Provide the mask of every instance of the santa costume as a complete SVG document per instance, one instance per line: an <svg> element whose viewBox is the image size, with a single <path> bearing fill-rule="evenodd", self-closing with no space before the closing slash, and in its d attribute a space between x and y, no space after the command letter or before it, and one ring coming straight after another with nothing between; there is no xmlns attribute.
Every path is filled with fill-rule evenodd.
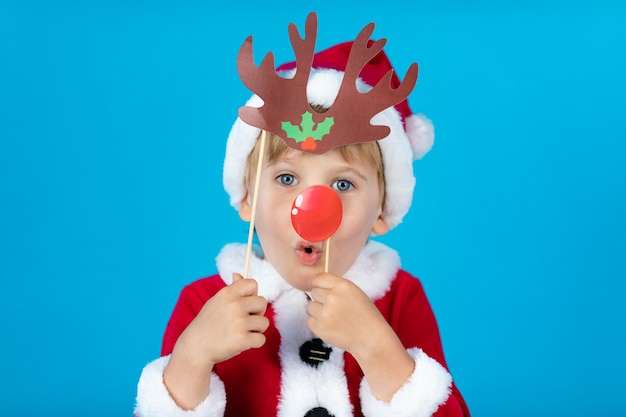
<svg viewBox="0 0 626 417"><path fill-rule="evenodd" d="M218 274L195 281L183 289L166 328L160 358L146 365L139 379L135 415L143 417L187 416L210 417L351 417L355 416L384 417L469 416L468 409L448 370L435 317L419 280L402 269L398 252L380 243L370 239L344 277L353 282L370 298L397 335L415 363L415 371L389 402L380 401L373 395L361 370L352 355L319 339L307 326L307 294L290 286L263 257L261 248L256 248L250 262L251 276L258 282L258 294L268 301L265 315L271 323L265 334L266 342L262 347L248 350L214 366L210 394L193 410L182 410L171 397L163 382L163 371L178 338L212 296L231 283L233 274L242 272L246 255L246 244L227 244L217 257ZM399 224L410 207L415 183L412 165L414 159L420 158L433 146L433 125L423 116L411 113L407 100L377 113L371 124L387 126L390 134L378 141L383 158L385 189L383 216L391 228ZM352 43L347 42L317 53L313 57L306 93L309 104L331 107L339 91ZM224 168L224 185L233 206L237 208L246 194L243 175L246 160L259 135L260 129L237 118L228 137ZM360 72L357 88L364 92L371 90L392 67L386 55L381 50ZM294 77L294 63L281 66L276 70L283 78ZM255 94L245 105L257 108L263 106L263 99ZM397 86L400 80L394 75L390 81Z"/></svg>

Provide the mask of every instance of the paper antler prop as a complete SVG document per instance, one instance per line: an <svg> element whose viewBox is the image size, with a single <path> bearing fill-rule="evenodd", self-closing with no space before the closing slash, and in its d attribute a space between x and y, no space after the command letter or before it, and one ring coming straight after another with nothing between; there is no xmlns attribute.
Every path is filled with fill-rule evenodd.
<svg viewBox="0 0 626 417"><path fill-rule="evenodd" d="M288 28L289 35L296 59L296 71L292 78L285 78L277 73L272 52L268 53L258 67L254 64L252 37L250 36L244 41L237 58L238 71L241 79L246 86L264 101L260 107L245 106L239 109L238 115L245 123L261 129L260 149L252 205L252 209L244 276L247 276L254 226L259 176L264 157L263 152L267 131L281 137L289 147L302 151L320 154L339 146L383 139L389 135L390 127L381 125L372 125L371 120L376 114L406 99L416 84L418 68L415 62L410 66L402 82L395 89L391 85L393 70L389 70L368 92L360 92L357 88L357 80L363 68L383 50L386 40L371 41L370 37L374 29L374 22L365 26L353 42L346 62L344 76L333 104L323 113L319 113L312 108L307 96L307 88L313 65L317 32L317 15L311 12L307 17L305 25L305 36L301 37L295 24L291 23ZM317 190L310 198L317 204L331 194ZM318 223L314 216L305 216L292 221L302 226L305 218ZM328 259L329 235L326 239L326 272L328 269ZM323 229L335 231L340 224ZM305 233L302 237L310 241L312 236ZM333 215L328 218L336 222L337 216ZM337 199L336 193L329 189Z"/></svg>
<svg viewBox="0 0 626 417"><path fill-rule="evenodd" d="M400 102L408 96L416 84L418 68L415 63L410 66L401 84L395 89L389 85L394 70L389 70L369 92L362 93L357 90L356 81L363 67L379 53L386 43L385 38L374 42L369 40L374 28L374 23L370 23L362 29L353 43L346 66L344 78L334 103L325 113L317 113L308 102L306 90L313 60L317 29L317 17L314 12L307 16L305 27L305 37L301 38L294 23L289 24L289 34L296 58L296 71L293 78L283 78L276 72L273 55L270 51L264 58L259 67L255 65L252 50L252 37L248 37L241 48L238 57L238 70L243 83L263 100L264 104L258 108L247 106L239 109L239 117L248 124L271 132L283 138L288 146L298 150L316 153L323 153L337 146L382 139L389 135L390 127L370 124L372 117L383 110Z"/></svg>

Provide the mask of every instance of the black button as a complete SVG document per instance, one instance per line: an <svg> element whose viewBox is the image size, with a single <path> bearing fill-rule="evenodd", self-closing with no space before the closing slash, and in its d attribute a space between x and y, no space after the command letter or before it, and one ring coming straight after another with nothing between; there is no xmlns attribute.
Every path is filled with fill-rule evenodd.
<svg viewBox="0 0 626 417"><path fill-rule="evenodd" d="M329 413L327 409L322 407L317 407L310 410L306 413L304 417L334 417L333 415Z"/></svg>
<svg viewBox="0 0 626 417"><path fill-rule="evenodd" d="M304 343L300 348L299 353L301 360L311 366L316 367L321 363L329 359L333 348L325 346L322 340L318 338L315 338Z"/></svg>

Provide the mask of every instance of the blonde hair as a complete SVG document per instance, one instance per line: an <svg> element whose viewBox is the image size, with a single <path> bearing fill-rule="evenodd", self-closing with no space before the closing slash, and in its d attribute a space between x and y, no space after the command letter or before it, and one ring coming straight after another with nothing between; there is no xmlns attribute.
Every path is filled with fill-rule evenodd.
<svg viewBox="0 0 626 417"><path fill-rule="evenodd" d="M382 154L379 146L376 141L370 141L368 142L358 143L341 146L336 148L340 153L341 157L348 163L361 164L369 164L376 169L378 177L378 181L381 199L381 203L385 201L385 187L384 168ZM272 163L292 149L277 135L267 131L264 155L264 163ZM244 174L244 181L248 189L253 179L259 157L260 145L260 134L253 148L247 158ZM302 155L307 155L303 151Z"/></svg>

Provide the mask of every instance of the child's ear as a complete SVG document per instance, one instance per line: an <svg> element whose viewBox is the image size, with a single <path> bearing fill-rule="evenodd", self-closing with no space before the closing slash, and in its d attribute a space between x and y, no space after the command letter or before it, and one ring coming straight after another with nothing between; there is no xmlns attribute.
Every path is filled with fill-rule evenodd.
<svg viewBox="0 0 626 417"><path fill-rule="evenodd" d="M382 235L386 234L389 230L389 225L386 220L381 216L383 215L379 215L377 219L375 221L372 227L372 232L377 235Z"/></svg>
<svg viewBox="0 0 626 417"><path fill-rule="evenodd" d="M250 222L251 220L251 212L252 212L248 197L248 193L246 193L246 194L242 200L240 207L238 211L240 217L243 221Z"/></svg>

